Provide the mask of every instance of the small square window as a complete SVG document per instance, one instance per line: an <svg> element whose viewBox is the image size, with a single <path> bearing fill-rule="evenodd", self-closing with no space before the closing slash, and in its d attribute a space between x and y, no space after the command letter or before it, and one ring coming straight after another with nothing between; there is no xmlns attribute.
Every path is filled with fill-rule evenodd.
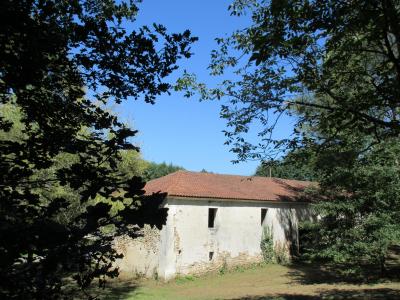
<svg viewBox="0 0 400 300"><path fill-rule="evenodd" d="M266 218L266 216L268 209L262 208L261 211L261 226L263 226Z"/></svg>
<svg viewBox="0 0 400 300"><path fill-rule="evenodd" d="M215 219L217 211L217 208L209 208L208 213L208 228L214 228L215 224Z"/></svg>

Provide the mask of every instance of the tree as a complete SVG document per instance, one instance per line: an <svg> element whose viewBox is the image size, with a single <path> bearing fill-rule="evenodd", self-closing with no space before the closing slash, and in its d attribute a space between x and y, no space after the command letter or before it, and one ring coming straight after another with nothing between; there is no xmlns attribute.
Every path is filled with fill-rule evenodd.
<svg viewBox="0 0 400 300"><path fill-rule="evenodd" d="M255 176L274 177L286 179L290 179L312 181L317 181L318 177L318 170L315 170L314 162L315 158L312 152L305 149L300 150L302 151L298 150L293 152L289 152L286 156L278 160L270 160L262 162L256 169Z"/></svg>
<svg viewBox="0 0 400 300"><path fill-rule="evenodd" d="M142 177L145 181L149 181L144 176L146 172L149 167L149 162L144 160L141 156L140 153L134 150L125 150L121 152L121 160L119 163L117 168L119 172L123 174L126 179L132 178L134 176L138 176Z"/></svg>
<svg viewBox="0 0 400 300"><path fill-rule="evenodd" d="M334 266L338 270L354 279L358 276L365 278L365 271L372 275L378 266L381 275L385 275L386 269L386 262L389 247L400 243L400 226L398 222L400 215L400 166L398 158L400 147L400 138L386 138L385 143L371 144L371 137L352 131L336 135L336 142L318 150L314 166L319 173L320 188L308 193L314 201L313 208L320 217L317 222L306 222L302 226L305 233L302 239L303 256L314 261L325 262Z"/></svg>
<svg viewBox="0 0 400 300"><path fill-rule="evenodd" d="M64 276L72 276L83 292L96 277L103 286L106 276L113 277L118 273L112 263L119 255L112 246L113 237L124 234L136 237L140 228L146 223L160 228L166 217L166 209L157 209L164 195L143 196L143 182L140 177L126 178L117 170L122 151L138 149L126 140L135 135L135 131L123 125L116 116L107 110L107 103L119 103L129 97L154 103L156 96L169 90L170 86L164 79L175 70L179 59L190 57L190 44L196 40L186 31L180 34L168 34L164 26L155 24L153 28L141 27L128 32L122 25L134 21L138 9L134 1L17 1L7 0L0 3L0 106L14 105L21 115L20 123L2 113L0 117L0 235L0 296L9 299L54 299L60 297ZM58 186L76 195L80 208L67 218L59 217L70 210L73 202L63 193L54 198L51 192ZM125 205L116 214L111 212L112 204L96 200L100 196L112 202L121 202ZM17 140L4 133L15 130L17 125L21 133ZM68 156L67 163L61 163L60 156ZM111 232L103 228L115 228Z"/></svg>
<svg viewBox="0 0 400 300"><path fill-rule="evenodd" d="M376 135L376 140L391 136L398 136L400 132L400 59L399 55L400 43L400 4L396 1L307 1L303 0L277 1L269 1L237 0L229 7L233 15L251 14L252 24L245 29L236 31L227 39L216 39L220 46L218 50L213 51L210 67L212 75L223 76L228 68L233 68L236 80L225 80L214 89L197 82L194 75L187 73L178 82L176 88L186 90L187 97L198 91L203 99L219 99L223 97L229 99L228 104L222 104L221 117L226 119L229 130L225 131L227 142L240 159L259 159L270 154L273 149L287 149L302 143L301 135L286 139L274 139L271 134L279 121L286 115L293 116L293 109L299 107L317 108L325 114L324 124L338 131L344 128L356 128L370 135ZM259 133L262 143L250 143L244 136L253 124L261 124ZM323 97L327 100L318 104L318 97Z"/></svg>
<svg viewBox="0 0 400 300"><path fill-rule="evenodd" d="M380 264L383 270L387 246L391 243L398 243L400 230L398 223L400 207L398 158L397 160L400 131L400 2L391 0L377 1L309 1L301 0L277 1L237 0L230 8L233 15L250 13L253 23L243 30L239 30L226 39L216 39L221 47L212 53L211 74L221 76L231 67L236 75L234 80L224 80L218 87L209 87L196 81L195 76L187 73L178 82L176 88L186 90L186 95L190 96L197 91L203 99L228 99L228 103L221 106L221 117L227 119L226 142L239 157L236 161L250 159L269 159L282 152L290 155L299 151L305 151L313 155L310 166L318 176L320 190L313 196L320 201L315 206L320 215L320 220L312 225L309 253L310 258L318 258L344 266L351 271L356 271L362 263ZM293 135L285 139L277 139L272 135L279 121L286 121L289 116L295 121ZM251 144L246 136L252 127L261 128L258 135L261 139Z"/></svg>
<svg viewBox="0 0 400 300"><path fill-rule="evenodd" d="M180 170L184 170L184 168L179 166L173 165L172 163L168 164L165 163L165 162L158 164L154 162L150 162L144 171L144 175L143 176L145 179L147 181L161 177Z"/></svg>

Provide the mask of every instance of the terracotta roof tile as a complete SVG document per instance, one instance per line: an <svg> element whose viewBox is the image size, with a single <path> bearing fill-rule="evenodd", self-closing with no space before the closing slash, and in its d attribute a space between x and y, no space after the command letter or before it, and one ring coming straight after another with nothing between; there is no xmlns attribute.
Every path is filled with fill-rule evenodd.
<svg viewBox="0 0 400 300"><path fill-rule="evenodd" d="M301 192L308 186L313 182L253 176L242 176L192 172L186 171L178 171L163 177L149 181L145 186L146 194L150 194L156 192L166 192L168 196L200 198L213 198L243 200L270 201L296 201L300 200Z"/></svg>

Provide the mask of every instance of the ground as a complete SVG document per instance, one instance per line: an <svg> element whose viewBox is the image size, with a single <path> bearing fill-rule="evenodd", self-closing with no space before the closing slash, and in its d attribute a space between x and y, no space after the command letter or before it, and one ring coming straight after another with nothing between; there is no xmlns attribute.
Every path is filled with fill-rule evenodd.
<svg viewBox="0 0 400 300"><path fill-rule="evenodd" d="M172 281L165 283L156 280L128 281L117 281L110 283L110 287L106 289L100 298L114 300L118 299L133 300L147 300L152 299L163 300L196 299L200 300L213 299L255 300L276 299L298 299L302 300L331 299L400 299L400 281L382 281L366 284L347 283L341 282L339 278L326 277L322 271L318 268L306 266L297 266L263 265L227 271L222 270L218 273L197 277L188 276L178 278Z"/></svg>

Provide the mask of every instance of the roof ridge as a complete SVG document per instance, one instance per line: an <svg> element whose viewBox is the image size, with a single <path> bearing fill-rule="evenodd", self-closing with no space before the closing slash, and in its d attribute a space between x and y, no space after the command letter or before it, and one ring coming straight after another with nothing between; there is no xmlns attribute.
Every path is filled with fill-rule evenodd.
<svg viewBox="0 0 400 300"><path fill-rule="evenodd" d="M203 175L216 176L222 176L237 177L252 178L256 178L274 180L290 181L295 182L304 182L304 183L308 182L312 182L313 181L304 180L290 179L275 177L260 176L252 175L245 175L229 174L217 173L201 172L186 170L179 170L174 172L167 175L166 176L178 173L187 173Z"/></svg>

